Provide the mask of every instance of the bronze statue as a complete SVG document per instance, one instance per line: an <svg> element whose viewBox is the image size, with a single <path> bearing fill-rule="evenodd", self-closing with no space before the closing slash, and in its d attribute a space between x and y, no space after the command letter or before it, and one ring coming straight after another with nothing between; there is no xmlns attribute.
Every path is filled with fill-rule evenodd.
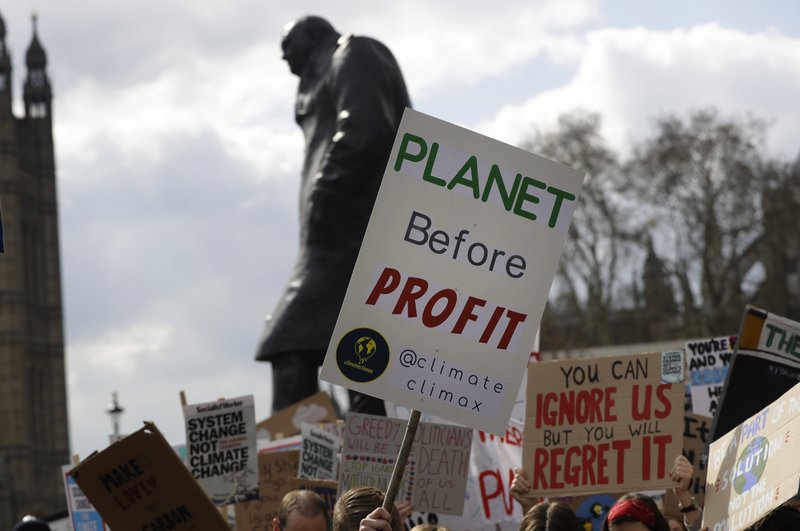
<svg viewBox="0 0 800 531"><path fill-rule="evenodd" d="M278 411L318 391L318 367L322 364L362 241L401 116L410 101L400 68L388 48L376 40L366 37L340 34L322 17L308 16L286 25L282 39L283 58L299 80L295 114L305 138L305 152L299 201L300 227L299 255L284 293L272 315L267 317L256 360L272 362L273 370L273 411ZM383 400L350 391L351 411L385 415Z"/></svg>

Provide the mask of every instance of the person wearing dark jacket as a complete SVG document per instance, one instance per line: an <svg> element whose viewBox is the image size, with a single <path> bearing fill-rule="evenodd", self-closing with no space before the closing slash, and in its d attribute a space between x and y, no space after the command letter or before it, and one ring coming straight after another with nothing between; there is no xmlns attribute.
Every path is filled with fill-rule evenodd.
<svg viewBox="0 0 800 531"><path fill-rule="evenodd" d="M362 241L396 132L404 110L410 103L404 79L395 58L386 46L370 37L342 35L324 18L308 16L288 24L284 29L282 44L283 55L292 73L299 77L295 116L305 138L305 152L300 186L299 215L300 238L298 256L286 288L275 309L266 320L256 359L271 362L273 370L273 411L278 411L318 391L317 371L324 358ZM383 400L350 391L350 411L386 415Z"/></svg>

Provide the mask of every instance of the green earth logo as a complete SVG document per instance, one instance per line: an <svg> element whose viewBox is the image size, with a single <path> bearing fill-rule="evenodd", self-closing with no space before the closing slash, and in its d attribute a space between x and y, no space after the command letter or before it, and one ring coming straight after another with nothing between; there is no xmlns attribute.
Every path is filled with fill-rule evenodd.
<svg viewBox="0 0 800 531"><path fill-rule="evenodd" d="M758 436L753 439L744 449L740 455L734 468L733 481L734 490L739 494L746 492L756 485L763 475L767 463L768 451L768 441L766 437Z"/></svg>
<svg viewBox="0 0 800 531"><path fill-rule="evenodd" d="M370 337L366 336L362 336L355 342L355 352L358 358L358 364L363 365L371 357L373 356L377 349L377 346L374 340Z"/></svg>

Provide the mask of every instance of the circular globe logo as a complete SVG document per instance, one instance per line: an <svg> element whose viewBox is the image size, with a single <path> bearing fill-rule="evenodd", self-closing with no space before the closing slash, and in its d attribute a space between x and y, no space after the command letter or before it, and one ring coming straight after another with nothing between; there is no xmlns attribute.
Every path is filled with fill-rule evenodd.
<svg viewBox="0 0 800 531"><path fill-rule="evenodd" d="M374 381L383 374L389 363L389 349L388 344L381 334L374 330L367 328L358 328L347 333L342 337L337 346L336 355L337 365L344 376L353 381L363 383Z"/></svg>
<svg viewBox="0 0 800 531"><path fill-rule="evenodd" d="M355 347L355 351L360 365L363 365L369 358L373 356L377 349L377 345L373 338L368 336L362 336L356 340Z"/></svg>
<svg viewBox="0 0 800 531"><path fill-rule="evenodd" d="M746 492L756 485L764 473L767 461L767 456L768 442L767 438L761 436L757 436L744 448L740 455L734 468L733 481L734 490L739 494Z"/></svg>

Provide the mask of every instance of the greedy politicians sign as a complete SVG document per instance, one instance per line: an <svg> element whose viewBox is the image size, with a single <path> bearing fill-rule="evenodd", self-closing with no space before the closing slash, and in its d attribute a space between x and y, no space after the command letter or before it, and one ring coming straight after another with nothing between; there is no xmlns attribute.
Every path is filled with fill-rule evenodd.
<svg viewBox="0 0 800 531"><path fill-rule="evenodd" d="M462 515L472 443L473 430L465 427L420 422L415 437L398 495L398 500L410 500L416 511ZM351 488L362 486L373 486L386 492L404 434L406 422L402 420L363 414L348 413L346 418L341 460L339 468L339 493L344 492Z"/></svg>
<svg viewBox="0 0 800 531"><path fill-rule="evenodd" d="M406 108L394 144L361 249L324 362L321 379L498 435L505 432L582 184L584 174L532 154Z"/></svg>
<svg viewBox="0 0 800 531"><path fill-rule="evenodd" d="M623 492L656 489L674 485L668 475L673 460L682 450L684 387L683 350L640 355L537 363L529 366L523 453L523 467L531 481L533 494L543 496L605 492Z"/></svg>
<svg viewBox="0 0 800 531"><path fill-rule="evenodd" d="M747 528L767 513L795 495L800 487L800 399L800 383L762 410L710 445L705 494L703 526L708 526L711 531L734 531Z"/></svg>

